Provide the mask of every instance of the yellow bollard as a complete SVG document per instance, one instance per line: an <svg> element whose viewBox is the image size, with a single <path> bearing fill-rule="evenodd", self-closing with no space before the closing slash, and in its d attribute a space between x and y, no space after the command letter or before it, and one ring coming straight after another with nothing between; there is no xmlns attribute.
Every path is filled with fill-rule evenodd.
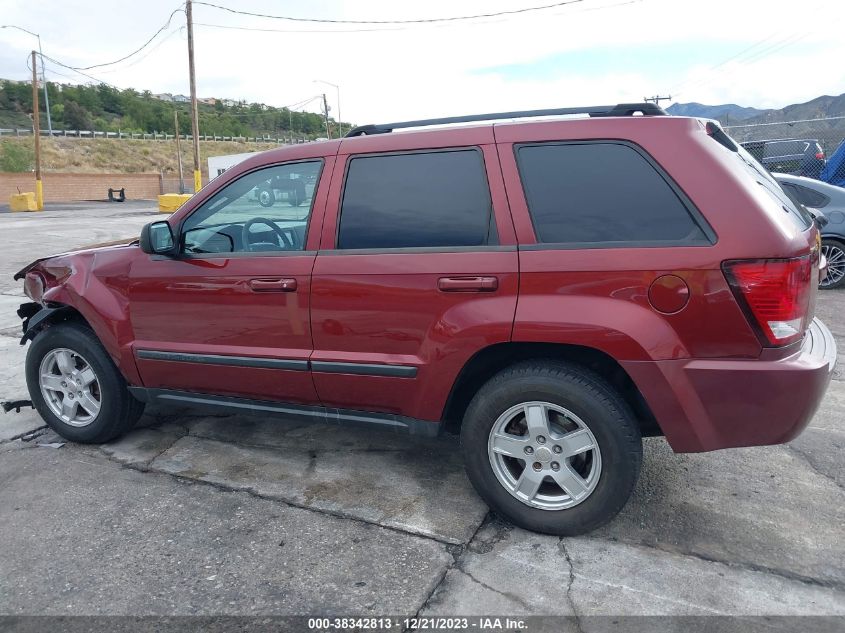
<svg viewBox="0 0 845 633"><path fill-rule="evenodd" d="M158 196L159 211L169 213L175 212L184 202L191 198L193 194L164 194Z"/></svg>
<svg viewBox="0 0 845 633"><path fill-rule="evenodd" d="M194 193L199 192L202 186L201 174L200 170L194 170Z"/></svg>
<svg viewBox="0 0 845 633"><path fill-rule="evenodd" d="M43 185L41 179L36 179L36 189L35 196L36 200L37 210L43 210L44 206L43 201Z"/></svg>
<svg viewBox="0 0 845 633"><path fill-rule="evenodd" d="M13 212L23 212L36 211L38 210L37 206L36 195L34 192L25 192L27 193L13 194L10 197L10 210Z"/></svg>

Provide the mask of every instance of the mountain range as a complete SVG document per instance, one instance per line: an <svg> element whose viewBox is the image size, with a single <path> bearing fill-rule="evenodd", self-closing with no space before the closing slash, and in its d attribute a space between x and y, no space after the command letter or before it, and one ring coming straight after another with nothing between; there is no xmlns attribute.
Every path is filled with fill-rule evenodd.
<svg viewBox="0 0 845 633"><path fill-rule="evenodd" d="M735 125L741 123L745 125L757 123L772 123L777 122L827 118L845 115L845 93L837 96L824 95L803 103L789 105L779 109L762 109L734 104L708 105L694 102L688 103L674 103L665 110L670 114L681 116L689 116L716 119L726 126Z"/></svg>

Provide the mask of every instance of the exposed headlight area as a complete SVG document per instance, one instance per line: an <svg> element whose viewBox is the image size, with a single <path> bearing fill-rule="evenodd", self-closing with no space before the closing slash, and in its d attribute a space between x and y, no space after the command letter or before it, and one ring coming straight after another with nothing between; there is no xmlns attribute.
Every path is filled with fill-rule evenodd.
<svg viewBox="0 0 845 633"><path fill-rule="evenodd" d="M38 303L42 303L42 299L45 288L45 280L39 272L31 271L26 274L24 281L24 292L29 298Z"/></svg>

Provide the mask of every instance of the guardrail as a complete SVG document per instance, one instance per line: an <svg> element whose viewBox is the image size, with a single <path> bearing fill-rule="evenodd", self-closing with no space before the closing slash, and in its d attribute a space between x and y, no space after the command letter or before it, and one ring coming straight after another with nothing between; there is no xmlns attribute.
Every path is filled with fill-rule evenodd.
<svg viewBox="0 0 845 633"><path fill-rule="evenodd" d="M156 140L165 141L174 139L175 135L164 133L135 133L88 130L59 130L53 129L52 137L65 138L106 138L134 140ZM257 137L205 135L200 135L198 140L205 141L251 142L262 142L282 144L299 144L309 142L310 139L289 137L271 137L267 136ZM21 128L0 128L0 137L7 136L33 136L33 129ZM51 137L50 132L42 129L40 133L40 137ZM191 134L180 136L180 138L189 141L194 140Z"/></svg>

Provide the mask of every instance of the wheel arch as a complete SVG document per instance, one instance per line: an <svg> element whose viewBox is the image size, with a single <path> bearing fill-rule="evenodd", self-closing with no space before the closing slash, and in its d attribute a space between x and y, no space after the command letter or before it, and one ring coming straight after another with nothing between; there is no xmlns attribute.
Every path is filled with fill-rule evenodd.
<svg viewBox="0 0 845 633"><path fill-rule="evenodd" d="M465 412L476 392L493 376L510 366L525 360L540 360L563 361L590 369L604 379L619 392L634 413L643 436L661 436L663 433L652 411L634 382L622 366L607 353L591 347L559 343L505 342L488 346L477 352L464 365L458 375L446 401L442 415L442 421L446 429L453 431L459 429Z"/></svg>
<svg viewBox="0 0 845 633"><path fill-rule="evenodd" d="M106 352L110 356L125 380L130 384L140 384L140 379L130 348L121 348L113 334L107 327L98 324L87 317L75 304L52 301L34 311L30 308L30 315L25 318L23 326L24 330L20 345L32 340L44 329L68 322L80 323L91 330ZM34 302L23 306L40 306Z"/></svg>
<svg viewBox="0 0 845 633"><path fill-rule="evenodd" d="M62 304L53 304L50 306L40 306L40 309L30 311L32 315L25 318L23 326L23 335L21 341L22 345L28 341L32 340L43 330L59 323L72 321L81 323L90 329L93 329L83 315L73 306ZM39 304L32 303L23 305L27 306L38 306Z"/></svg>

